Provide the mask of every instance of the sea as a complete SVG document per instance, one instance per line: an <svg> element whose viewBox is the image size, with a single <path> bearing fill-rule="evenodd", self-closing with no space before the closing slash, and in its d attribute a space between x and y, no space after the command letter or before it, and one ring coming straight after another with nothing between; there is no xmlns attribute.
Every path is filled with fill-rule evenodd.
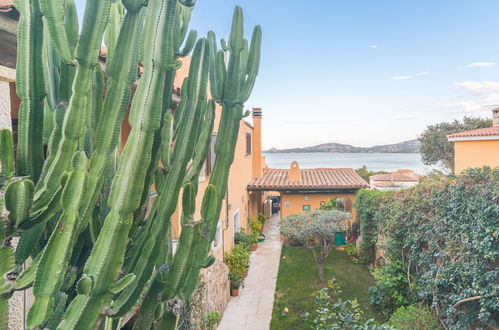
<svg viewBox="0 0 499 330"><path fill-rule="evenodd" d="M271 168L289 168L292 161L298 161L300 168L350 168L357 169L365 166L371 171L395 171L399 169L409 169L421 174L425 174L434 169L440 169L437 167L424 165L421 160L421 155L418 153L264 153L267 165Z"/></svg>

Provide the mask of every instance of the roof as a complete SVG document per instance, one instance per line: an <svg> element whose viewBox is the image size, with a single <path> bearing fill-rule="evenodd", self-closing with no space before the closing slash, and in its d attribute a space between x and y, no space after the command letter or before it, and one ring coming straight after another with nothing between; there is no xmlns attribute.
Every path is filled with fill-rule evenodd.
<svg viewBox="0 0 499 330"><path fill-rule="evenodd" d="M488 139L492 138L495 139L495 138L499 139L499 126L493 126L491 127L483 128L455 133L453 134L447 135L447 138L451 141L462 139L468 139L472 140L477 138Z"/></svg>
<svg viewBox="0 0 499 330"><path fill-rule="evenodd" d="M374 186L378 188L385 188L394 187L398 187L398 186L391 182L383 181L381 182L377 182Z"/></svg>
<svg viewBox="0 0 499 330"><path fill-rule="evenodd" d="M0 12L7 12L12 10L13 8L13 1L11 0L0 0Z"/></svg>
<svg viewBox="0 0 499 330"><path fill-rule="evenodd" d="M322 190L348 190L364 188L368 187L367 183L351 168L319 168L315 169L300 169L300 180L290 180L289 175L290 169L264 169L261 178L254 179L247 185L248 190L266 190L283 191L296 190L300 191L307 190L311 191Z"/></svg>
<svg viewBox="0 0 499 330"><path fill-rule="evenodd" d="M373 175L369 177L370 180L380 182L378 181L391 182L419 182L419 179L423 176L413 172L407 173L409 172L392 172L394 173L383 174L379 174Z"/></svg>

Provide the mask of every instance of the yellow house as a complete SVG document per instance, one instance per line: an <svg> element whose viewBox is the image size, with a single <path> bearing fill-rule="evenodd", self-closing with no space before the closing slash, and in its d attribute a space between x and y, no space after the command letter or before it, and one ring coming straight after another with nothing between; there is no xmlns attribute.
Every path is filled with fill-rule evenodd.
<svg viewBox="0 0 499 330"><path fill-rule="evenodd" d="M459 173L466 169L487 166L495 167L499 166L499 108L496 108L492 110L493 112L493 126L491 127L461 132L448 135L447 137L449 141L454 143L455 151L455 173Z"/></svg>
<svg viewBox="0 0 499 330"><path fill-rule="evenodd" d="M248 218L261 212L262 204L262 194L250 194L246 189L248 182L261 174L264 163L261 151L261 109L256 107L253 111L253 125L243 119L240 125L234 159L229 175L227 195L223 202L222 210L215 239L212 245L212 252L217 258L222 259L224 252L229 252L234 244L234 234L242 229L249 230ZM199 181L197 200L197 205L201 205L202 198L205 190L208 185L215 156L213 148L216 141L218 125L216 124L212 137L212 149L200 176ZM180 232L181 199L171 221L173 237L178 239ZM217 123L220 117L221 109L217 109ZM199 208L197 208L195 217L199 217Z"/></svg>
<svg viewBox="0 0 499 330"><path fill-rule="evenodd" d="M250 194L246 189L247 183L255 177L261 176L262 169L265 165L265 161L262 155L261 128L262 108L253 108L252 115L253 125L242 118L240 125L233 163L230 170L228 184L227 195L223 202L222 210L215 239L212 245L212 253L222 261L224 253L230 251L234 243L234 234L242 229L249 230L248 217L258 214L261 210L261 194ZM211 173L215 158L214 148L217 137L222 108L217 104L214 130L212 134L211 149L205 164L199 177L195 219L200 219L200 207L204 193L209 183ZM176 211L171 218L173 242L180 237L181 229L180 220L182 212L181 198L179 198ZM178 91L184 79L188 75L191 57L182 58L182 66L176 73L174 84L174 91ZM122 126L122 145L124 146L131 128L128 123L128 113ZM174 102L178 103L181 95L176 92L174 96ZM151 203L156 195L152 193Z"/></svg>
<svg viewBox="0 0 499 330"><path fill-rule="evenodd" d="M352 213L352 217L351 221L355 221L356 217L356 211L353 205L355 201L357 191L362 188L367 188L368 184L351 168L332 168L300 169L298 162L293 161L289 169L264 169L261 177L253 179L248 185L248 190L253 192L270 191L279 192L281 197L281 217L285 217L291 214L310 211L320 208L322 203L325 203L331 199L340 198L348 211Z"/></svg>
<svg viewBox="0 0 499 330"><path fill-rule="evenodd" d="M261 127L262 110L256 107L253 111L253 125L245 120L241 120L233 164L230 171L227 196L224 201L215 241L213 245L213 252L216 257L221 260L224 253L231 250L234 240L234 234L242 228L248 230L248 217L261 211L261 194L250 194L246 188L249 181L261 175L265 162L262 156ZM15 74L15 46L8 61L0 58L0 127L12 129L15 141L17 137L17 124L20 102L16 93ZM221 115L221 107L217 105L215 123L211 146L211 151L199 179L197 202L198 207L196 217L200 218L199 212L202 198L209 181L212 167L215 159L214 149ZM174 103L178 103L180 99L179 89L183 80L188 74L190 62L190 58L184 58L182 66L177 72L174 84L175 88L173 98ZM181 197L176 211L171 220L172 226L172 234L175 241L180 235ZM128 123L128 113L122 123L121 136L122 148L125 144L131 129ZM102 47L100 57L101 65L105 65L106 49ZM153 185L149 204L154 200L155 196ZM142 68L138 67L139 77Z"/></svg>

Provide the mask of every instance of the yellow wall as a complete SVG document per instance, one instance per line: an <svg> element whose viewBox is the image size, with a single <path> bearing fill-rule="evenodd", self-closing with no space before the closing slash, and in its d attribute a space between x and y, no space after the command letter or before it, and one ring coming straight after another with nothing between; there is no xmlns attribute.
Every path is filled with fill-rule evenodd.
<svg viewBox="0 0 499 330"><path fill-rule="evenodd" d="M220 216L220 222L222 233L221 238L223 242L213 249L213 253L218 259L222 259L224 252L229 252L233 246L234 226L234 215L239 210L240 228L249 229L247 219L249 215L254 215L258 213L259 195L258 193L249 194L246 188L248 183L253 177L253 155L256 153L254 147L250 155L246 155L246 133L251 133L253 138L261 141L261 136L253 135L253 127L242 119L240 125L233 163L230 170L228 185L228 201L224 199ZM203 196L210 179L210 175L200 178L198 185L198 194L196 200L196 207L195 220L200 220L200 209ZM174 239L179 237L181 232L180 219L182 209L180 193L176 211L172 217L171 221L172 225L172 235ZM183 65L177 72L175 79L174 86L181 86L184 77L188 76L188 72L190 63L190 57L183 60ZM221 107L217 104L214 130L214 134L217 134L222 111ZM257 141L257 145L261 148L261 142ZM261 151L257 157L262 158ZM229 205L227 213L227 204Z"/></svg>
<svg viewBox="0 0 499 330"><path fill-rule="evenodd" d="M220 222L222 229L222 235L223 243L213 250L215 256L221 259L223 256L223 252L229 252L233 246L234 228L234 217L237 212L239 213L240 227L249 230L247 218L258 213L258 206L259 194L255 193L249 194L246 188L248 183L252 178L252 154L246 156L246 133L253 133L253 128L248 124L241 120L235 152L234 161L231 167L228 182L228 198L229 209L227 218L227 201L223 199L223 204L220 218ZM195 220L199 219L200 215L200 207L204 192L209 182L210 177L209 175L199 182L199 188L196 203L196 209ZM177 210L172 218L172 234L174 238L180 237L180 226L181 200L179 200Z"/></svg>
<svg viewBox="0 0 499 330"><path fill-rule="evenodd" d="M311 211L320 208L321 201L327 201L333 198L347 198L352 202L350 203L355 204L356 194L352 193L343 194L337 193L299 193L295 194L287 193L281 193L281 217L285 217L291 214L299 213L303 212L303 205L311 205ZM352 206L352 220L356 220L356 209ZM306 196L309 200L304 200ZM287 202L289 202L289 206L286 206Z"/></svg>
<svg viewBox="0 0 499 330"><path fill-rule="evenodd" d="M458 141L454 142L455 148L455 173L459 173L468 168L488 166L494 167L499 166L499 140L479 140L477 141Z"/></svg>

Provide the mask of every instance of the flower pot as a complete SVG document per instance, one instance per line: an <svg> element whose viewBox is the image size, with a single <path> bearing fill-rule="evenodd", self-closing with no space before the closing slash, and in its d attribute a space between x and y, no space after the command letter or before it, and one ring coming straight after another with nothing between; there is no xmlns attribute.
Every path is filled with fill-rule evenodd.
<svg viewBox="0 0 499 330"><path fill-rule="evenodd" d="M239 288L232 288L231 291L231 296L233 297L237 297L239 293Z"/></svg>
<svg viewBox="0 0 499 330"><path fill-rule="evenodd" d="M256 251L258 246L258 244L256 243L254 243L251 248L251 251Z"/></svg>
<svg viewBox="0 0 499 330"><path fill-rule="evenodd" d="M258 238L258 240L257 238L258 242L263 242L265 240L266 236L262 233L261 233Z"/></svg>

